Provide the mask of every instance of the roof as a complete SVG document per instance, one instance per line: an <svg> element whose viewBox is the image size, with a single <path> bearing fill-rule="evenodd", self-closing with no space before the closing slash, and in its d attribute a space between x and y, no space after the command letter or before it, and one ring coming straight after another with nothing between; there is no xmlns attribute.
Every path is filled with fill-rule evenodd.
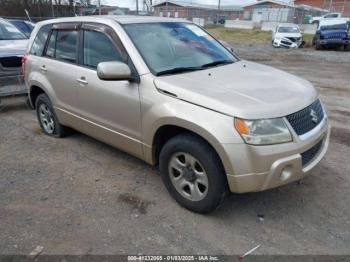
<svg viewBox="0 0 350 262"><path fill-rule="evenodd" d="M200 4L191 2L187 2L178 0L166 0L168 1L163 0L159 2L158 2L155 4L153 4L153 7L161 6L166 4L166 3L175 5L186 8L191 8L208 9L212 9L216 10L218 9L218 5L214 5ZM220 10L225 11L237 11L242 10L242 6L238 5L221 5Z"/></svg>
<svg viewBox="0 0 350 262"><path fill-rule="evenodd" d="M59 18L47 20L38 23L43 24L61 23L68 22L101 22L101 23L105 22L109 22L113 21L121 24L144 23L168 22L186 22L191 23L188 21L183 19L177 18L156 17L150 16L136 16L124 15L126 16L120 15L102 15L100 16L87 16L69 17Z"/></svg>
<svg viewBox="0 0 350 262"><path fill-rule="evenodd" d="M242 6L245 7L257 5L268 3L276 4L279 5L283 6L294 7L294 4L290 2L278 0L252 0L251 2L244 5Z"/></svg>
<svg viewBox="0 0 350 262"><path fill-rule="evenodd" d="M302 4L298 5L296 5L296 8L306 10L311 10L324 12L328 12L328 10L313 6Z"/></svg>

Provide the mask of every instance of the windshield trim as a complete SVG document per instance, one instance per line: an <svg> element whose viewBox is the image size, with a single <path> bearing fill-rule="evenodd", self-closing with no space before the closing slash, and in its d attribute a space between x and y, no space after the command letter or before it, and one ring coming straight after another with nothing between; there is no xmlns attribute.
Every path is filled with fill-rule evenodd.
<svg viewBox="0 0 350 262"><path fill-rule="evenodd" d="M241 61L241 59L235 54L231 52L219 41L216 38L203 28L193 23L186 21L180 22L176 21L170 21L168 22L137 22L125 24L120 24L124 31L127 35L130 40L146 65L148 69L152 74L153 75L157 77L159 72L154 71L147 61L146 60L143 55L135 44L129 33L125 28L127 25L140 24L148 24L167 23L180 23L194 25L198 27L205 32L210 36L219 44L229 52L236 61L232 62L235 63ZM198 70L192 70L190 71L186 71L178 74L190 73L196 71L200 71ZM228 65L226 64L221 64L217 67ZM202 70L206 70L211 68L209 67L208 68L200 69ZM159 75L162 76L170 76L167 74L163 74L165 75Z"/></svg>

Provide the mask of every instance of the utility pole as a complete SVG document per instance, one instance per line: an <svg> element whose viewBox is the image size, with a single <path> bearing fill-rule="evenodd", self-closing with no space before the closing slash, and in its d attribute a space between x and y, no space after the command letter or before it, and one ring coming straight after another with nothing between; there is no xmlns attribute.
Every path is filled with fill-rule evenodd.
<svg viewBox="0 0 350 262"><path fill-rule="evenodd" d="M101 15L101 0L98 0L99 12L100 17Z"/></svg>
<svg viewBox="0 0 350 262"><path fill-rule="evenodd" d="M219 21L220 12L221 4L221 0L218 0L218 8L217 17L216 21L217 20L216 22L218 25Z"/></svg>
<svg viewBox="0 0 350 262"><path fill-rule="evenodd" d="M53 0L51 0L51 6L52 16L54 19L55 16L54 11Z"/></svg>
<svg viewBox="0 0 350 262"><path fill-rule="evenodd" d="M166 0L166 16L169 17L169 7L168 0Z"/></svg>
<svg viewBox="0 0 350 262"><path fill-rule="evenodd" d="M136 0L136 14L139 15L139 5L138 0Z"/></svg>

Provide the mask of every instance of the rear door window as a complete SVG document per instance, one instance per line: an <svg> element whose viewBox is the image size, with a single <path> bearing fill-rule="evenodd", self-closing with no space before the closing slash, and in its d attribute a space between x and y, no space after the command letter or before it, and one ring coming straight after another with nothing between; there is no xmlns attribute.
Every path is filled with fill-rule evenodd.
<svg viewBox="0 0 350 262"><path fill-rule="evenodd" d="M74 30L53 30L51 35L49 41L46 52L47 57L55 58L55 59L72 63L76 63L77 57L77 49L78 35L78 31Z"/></svg>
<svg viewBox="0 0 350 262"><path fill-rule="evenodd" d="M56 42L56 53L55 55L56 59L74 63L76 62L77 52L77 47L78 31L73 31L64 30L60 31L57 31Z"/></svg>
<svg viewBox="0 0 350 262"><path fill-rule="evenodd" d="M42 56L45 46L46 41L50 31L51 25L45 25L40 29L35 38L32 46L29 53L33 55Z"/></svg>
<svg viewBox="0 0 350 262"><path fill-rule="evenodd" d="M113 61L122 61L122 57L109 37L105 34L100 32L94 31L89 31L85 30L84 33L83 57L83 64L89 67L96 68L100 62Z"/></svg>

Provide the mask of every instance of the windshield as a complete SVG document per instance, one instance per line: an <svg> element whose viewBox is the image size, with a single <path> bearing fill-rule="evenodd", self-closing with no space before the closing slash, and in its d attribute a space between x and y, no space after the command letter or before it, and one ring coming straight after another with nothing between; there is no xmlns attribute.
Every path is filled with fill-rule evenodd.
<svg viewBox="0 0 350 262"><path fill-rule="evenodd" d="M14 26L11 24L5 21L1 21L0 19L0 40L14 40L23 39L27 39L27 37Z"/></svg>
<svg viewBox="0 0 350 262"><path fill-rule="evenodd" d="M157 75L166 74L172 74L204 69L210 67L231 63L237 61L236 57L201 28L193 24L177 22L167 22L163 23L154 23L128 24L124 25L125 30L146 62L153 74Z"/></svg>
<svg viewBox="0 0 350 262"><path fill-rule="evenodd" d="M281 33L299 33L300 31L298 27L286 27L282 26L284 27L279 27L278 32Z"/></svg>

